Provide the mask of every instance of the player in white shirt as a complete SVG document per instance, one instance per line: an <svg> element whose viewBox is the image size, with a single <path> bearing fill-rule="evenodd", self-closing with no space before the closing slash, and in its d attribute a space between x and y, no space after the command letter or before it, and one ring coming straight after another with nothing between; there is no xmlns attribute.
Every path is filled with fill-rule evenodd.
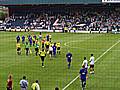
<svg viewBox="0 0 120 90"><path fill-rule="evenodd" d="M36 80L36 90L40 90L40 86L38 80Z"/></svg>
<svg viewBox="0 0 120 90"><path fill-rule="evenodd" d="M88 68L88 62L85 56L84 58L84 62L83 60L82 67L84 65L87 70Z"/></svg>
<svg viewBox="0 0 120 90"><path fill-rule="evenodd" d="M52 53L53 51L52 44L49 48L49 52L50 58L52 57Z"/></svg>
<svg viewBox="0 0 120 90"><path fill-rule="evenodd" d="M94 61L95 59L92 53L89 61L90 61L90 74L94 74Z"/></svg>

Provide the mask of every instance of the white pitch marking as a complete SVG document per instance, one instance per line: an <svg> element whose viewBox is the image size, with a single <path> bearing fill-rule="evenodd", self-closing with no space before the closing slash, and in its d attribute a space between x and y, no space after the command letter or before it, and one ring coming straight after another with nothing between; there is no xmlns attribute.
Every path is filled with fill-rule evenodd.
<svg viewBox="0 0 120 90"><path fill-rule="evenodd" d="M102 57L115 46L120 42L120 40L119 40L109 48L102 54L95 60L95 64L99 59L100 61L101 56ZM62 90L64 90L70 86L73 82L77 80L78 77L79 79L79 75L77 75L74 79L67 84ZM89 67L88 66L88 68L89 68Z"/></svg>

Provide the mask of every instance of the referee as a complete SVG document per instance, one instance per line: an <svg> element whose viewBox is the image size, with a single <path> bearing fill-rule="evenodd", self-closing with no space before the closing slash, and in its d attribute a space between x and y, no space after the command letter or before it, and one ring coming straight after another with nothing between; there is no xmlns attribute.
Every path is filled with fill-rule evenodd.
<svg viewBox="0 0 120 90"><path fill-rule="evenodd" d="M46 53L43 48L41 52L40 50L39 56L41 57L42 63L42 67L44 67L44 60L46 56Z"/></svg>

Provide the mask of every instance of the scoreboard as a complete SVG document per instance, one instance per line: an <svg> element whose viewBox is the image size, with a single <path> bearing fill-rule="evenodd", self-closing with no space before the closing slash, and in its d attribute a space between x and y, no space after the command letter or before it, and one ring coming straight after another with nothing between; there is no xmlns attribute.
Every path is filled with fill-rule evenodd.
<svg viewBox="0 0 120 90"><path fill-rule="evenodd" d="M120 0L102 0L102 3L120 3Z"/></svg>

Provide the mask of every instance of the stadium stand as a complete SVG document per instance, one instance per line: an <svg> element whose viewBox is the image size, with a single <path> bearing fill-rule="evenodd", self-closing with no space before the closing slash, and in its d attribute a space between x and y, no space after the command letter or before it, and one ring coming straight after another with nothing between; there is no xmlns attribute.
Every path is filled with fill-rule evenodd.
<svg viewBox="0 0 120 90"><path fill-rule="evenodd" d="M71 4L73 5L67 4L57 4L59 5L53 4L41 5L7 5L7 6L9 9L9 17L5 19L4 24L1 25L6 27L3 27L8 30L14 29L12 30L15 31L22 31L19 29L24 29L33 30L35 29L39 31L40 30L60 30L63 32L66 26L69 33L70 32L76 32L76 30L79 31L107 31L105 32L112 31L120 31L120 20L119 13L120 15L119 8L119 4Z"/></svg>

